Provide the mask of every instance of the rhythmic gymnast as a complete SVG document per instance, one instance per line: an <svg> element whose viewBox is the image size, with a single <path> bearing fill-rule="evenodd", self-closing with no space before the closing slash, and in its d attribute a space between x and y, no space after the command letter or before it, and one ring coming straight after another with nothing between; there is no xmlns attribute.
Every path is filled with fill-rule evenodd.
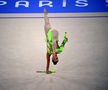
<svg viewBox="0 0 108 90"><path fill-rule="evenodd" d="M59 60L57 54L60 54L63 50L65 45L68 40L67 36L67 32L65 32L64 37L64 39L60 45L60 47L58 43L59 39L58 41L59 37L58 39L59 34L57 30L56 29L52 29L52 28L49 21L48 14L46 9L44 9L44 20L45 24L44 27L46 38L47 48L47 52L46 57L47 61L46 68L46 73L48 74L52 72L50 71L49 70L50 62L50 58L52 54L52 61L55 66L57 64Z"/></svg>

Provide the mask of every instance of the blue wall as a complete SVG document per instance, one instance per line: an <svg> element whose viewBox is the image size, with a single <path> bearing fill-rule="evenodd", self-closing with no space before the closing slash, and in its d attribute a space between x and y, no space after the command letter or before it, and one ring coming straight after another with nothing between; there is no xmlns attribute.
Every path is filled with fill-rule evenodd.
<svg viewBox="0 0 108 90"><path fill-rule="evenodd" d="M9 1L5 0L0 0L0 13L41 13L43 12L43 8L47 8L48 12L55 13L72 13L87 12L108 12L108 0L7 0ZM50 2L51 4L50 3L51 6L45 4L49 4Z"/></svg>

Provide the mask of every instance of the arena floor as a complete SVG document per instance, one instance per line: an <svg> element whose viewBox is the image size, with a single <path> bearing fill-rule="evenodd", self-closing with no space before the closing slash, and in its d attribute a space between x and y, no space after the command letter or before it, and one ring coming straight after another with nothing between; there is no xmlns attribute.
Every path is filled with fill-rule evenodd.
<svg viewBox="0 0 108 90"><path fill-rule="evenodd" d="M49 74L44 73L45 70L46 60L45 56L46 52L46 47L44 29L44 22L42 17L38 18L30 18L31 17L33 17L29 15L26 17L30 17L28 18L18 18L17 14L15 18L0 18L0 90L108 90L108 17L85 17L81 18L82 15L76 17L71 18L73 17L66 18L65 16L61 17L63 18L57 17L54 18L55 14L52 14L53 18L50 18L51 26L59 31L59 42L61 43L63 39L64 32L66 31L68 34L69 40L65 47L64 51L59 56L59 63L55 66L51 63L50 69L54 69L57 73ZM43 71L42 73L38 73L37 71Z"/></svg>

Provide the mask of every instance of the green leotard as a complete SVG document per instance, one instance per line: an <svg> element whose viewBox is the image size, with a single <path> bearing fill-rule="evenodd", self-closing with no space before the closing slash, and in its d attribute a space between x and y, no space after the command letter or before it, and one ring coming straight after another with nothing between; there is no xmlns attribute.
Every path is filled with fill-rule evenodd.
<svg viewBox="0 0 108 90"><path fill-rule="evenodd" d="M52 29L48 29L50 30L48 31L46 36L47 40L47 50L48 54L52 55L50 54L54 53L52 51L52 44L53 44L52 40L53 42L52 37ZM59 48L56 48L56 53L59 54L63 51L64 47L65 43L66 45L67 39L66 32L64 38L64 39L61 44ZM58 41L58 37L57 40L55 41Z"/></svg>

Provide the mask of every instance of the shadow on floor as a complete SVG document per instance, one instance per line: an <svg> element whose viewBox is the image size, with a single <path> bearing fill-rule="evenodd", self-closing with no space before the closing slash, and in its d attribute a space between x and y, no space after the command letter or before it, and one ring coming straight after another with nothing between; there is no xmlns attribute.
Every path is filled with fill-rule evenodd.
<svg viewBox="0 0 108 90"><path fill-rule="evenodd" d="M40 71L36 71L37 73L41 73L52 74L57 72L53 70L52 70L47 73L45 72L47 71L42 70L44 71L41 70Z"/></svg>

